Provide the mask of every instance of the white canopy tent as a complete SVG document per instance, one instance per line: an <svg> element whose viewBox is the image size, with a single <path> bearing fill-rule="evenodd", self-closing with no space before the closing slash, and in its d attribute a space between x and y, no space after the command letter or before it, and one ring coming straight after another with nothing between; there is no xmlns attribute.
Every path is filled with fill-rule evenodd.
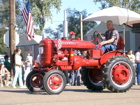
<svg viewBox="0 0 140 105"><path fill-rule="evenodd" d="M114 7L107 8L96 12L84 19L82 20L85 21L100 21L105 22L109 20L113 21L113 23L118 25L122 25L124 26L123 29L124 43L125 41L125 28L126 28L125 24L130 25L134 24L135 23L139 23L140 21L140 14L137 13L128 9L118 7L114 6ZM125 49L124 47L124 51L125 53Z"/></svg>

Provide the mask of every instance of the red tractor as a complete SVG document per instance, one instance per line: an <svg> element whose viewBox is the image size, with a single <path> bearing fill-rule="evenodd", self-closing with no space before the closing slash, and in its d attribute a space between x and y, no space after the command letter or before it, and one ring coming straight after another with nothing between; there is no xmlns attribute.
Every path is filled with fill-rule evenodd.
<svg viewBox="0 0 140 105"><path fill-rule="evenodd" d="M89 42L90 41L81 41L80 39L74 40L51 40L46 38L40 42L39 46L42 50L41 54L40 55L40 60L42 67L35 67L32 72L28 75L26 82L26 84L29 90L33 92L34 91L44 90L49 94L58 94L62 92L65 88L66 84L66 78L63 72L65 70L78 70L79 67L83 67L81 72L83 84L90 90L95 91L102 91L105 87L113 92L125 92L131 88L134 82L135 73L133 65L129 59L118 49L114 51L108 51L105 53L103 53L101 48L96 49L96 45L92 42L96 40L99 44L98 36L93 41ZM75 54L75 51L83 52L87 52L86 53L85 57Z"/></svg>

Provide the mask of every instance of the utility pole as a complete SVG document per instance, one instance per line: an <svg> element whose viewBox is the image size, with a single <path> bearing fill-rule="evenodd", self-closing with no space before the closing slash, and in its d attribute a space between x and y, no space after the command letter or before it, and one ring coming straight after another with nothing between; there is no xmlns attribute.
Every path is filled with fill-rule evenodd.
<svg viewBox="0 0 140 105"><path fill-rule="evenodd" d="M83 40L83 18L81 13L80 15L80 28L81 40Z"/></svg>
<svg viewBox="0 0 140 105"><path fill-rule="evenodd" d="M16 48L15 43L16 45L15 38L15 31L16 25L15 12L15 0L9 0L10 5L9 3L10 7L10 26L9 39L10 43L9 41L10 53L11 67L11 76L13 80L13 60L12 56L14 51Z"/></svg>
<svg viewBox="0 0 140 105"><path fill-rule="evenodd" d="M66 10L64 11L64 15L63 28L63 37L69 38L68 37L68 22L66 18L67 18Z"/></svg>

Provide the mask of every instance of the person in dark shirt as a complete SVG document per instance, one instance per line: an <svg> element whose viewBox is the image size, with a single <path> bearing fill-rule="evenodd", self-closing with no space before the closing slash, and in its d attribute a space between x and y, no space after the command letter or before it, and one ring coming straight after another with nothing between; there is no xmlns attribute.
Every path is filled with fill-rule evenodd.
<svg viewBox="0 0 140 105"><path fill-rule="evenodd" d="M102 49L104 52L108 49L109 50L115 50L116 48L119 37L119 35L118 31L114 29L114 26L112 21L110 20L108 20L106 24L107 25L107 29L109 30L106 31L104 36L100 34L102 33L98 32L100 37L101 37L101 39L105 40L101 42L100 45L102 45Z"/></svg>
<svg viewBox="0 0 140 105"><path fill-rule="evenodd" d="M9 60L9 56L7 55L5 55L4 58L5 59L4 64L8 71L11 72L10 66L10 62L7 60Z"/></svg>

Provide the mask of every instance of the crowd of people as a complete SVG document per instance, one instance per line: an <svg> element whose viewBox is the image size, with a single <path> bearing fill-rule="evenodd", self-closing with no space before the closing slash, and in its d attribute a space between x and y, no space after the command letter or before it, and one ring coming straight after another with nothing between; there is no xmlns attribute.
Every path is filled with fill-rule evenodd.
<svg viewBox="0 0 140 105"><path fill-rule="evenodd" d="M32 64L33 58L31 54L28 54L25 61L23 61L23 56L21 54L21 49L19 48L17 48L12 56L13 65L14 73L14 77L12 81L12 77L10 76L12 76L10 66L11 66L10 61L10 59L8 55L5 55L4 57L5 61L4 62L0 62L0 87L3 87L4 85L8 87L9 86L13 86L11 87L16 88L19 84L20 88L26 88L26 80L27 76L30 72L32 69Z"/></svg>
<svg viewBox="0 0 140 105"><path fill-rule="evenodd" d="M133 50L130 49L127 53L127 55L130 60L133 64L135 71L135 76L136 74L135 79L135 83L133 84L138 85L140 85L140 46L138 50L135 55L134 53L133 55Z"/></svg>
<svg viewBox="0 0 140 105"><path fill-rule="evenodd" d="M14 66L14 76L12 81L11 73L10 64L11 66L10 61L10 57L7 55L4 56L5 61L4 62L0 62L0 87L3 87L4 85L8 87L9 86L13 86L11 87L16 88L19 84L19 88L26 88L26 80L27 76L30 72L34 66L33 63L33 58L31 54L28 54L25 61L23 61L23 56L21 54L21 49L19 48L17 48L14 53L12 57L12 59ZM64 71L64 73L67 79L67 85L80 86L81 84L81 79L80 72L81 68L77 69L79 70L73 71L75 70L71 71ZM38 54L36 61L37 65L40 66L39 56Z"/></svg>

